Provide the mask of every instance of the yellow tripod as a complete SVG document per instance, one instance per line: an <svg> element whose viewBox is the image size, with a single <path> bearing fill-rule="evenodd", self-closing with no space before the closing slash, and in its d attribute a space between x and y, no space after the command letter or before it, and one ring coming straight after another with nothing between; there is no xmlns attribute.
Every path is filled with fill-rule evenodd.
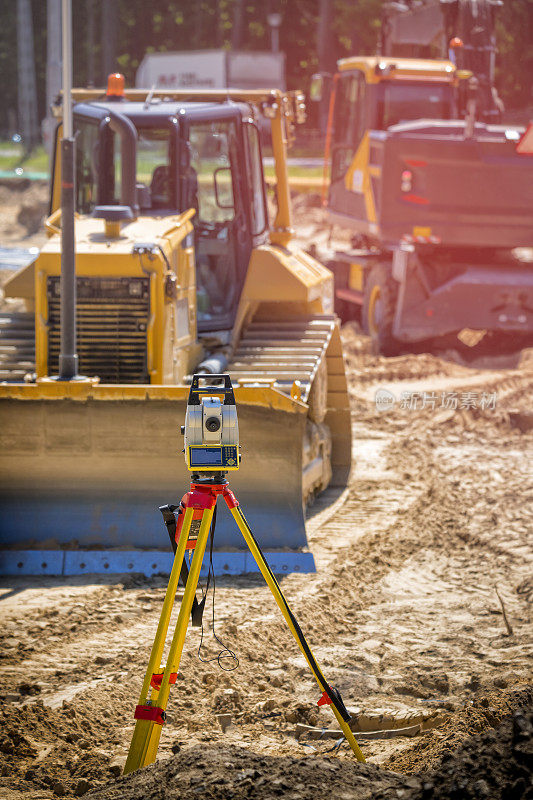
<svg viewBox="0 0 533 800"><path fill-rule="evenodd" d="M283 594L240 508L239 504L225 479L212 477L192 482L191 489L182 500L181 524L178 528L179 537L173 565L148 665L135 714L136 724L124 770L124 775L155 762L171 685L175 683L185 640L213 515L218 496L222 495L236 522L250 551L253 556L317 682L323 693L317 705L330 704L337 720L358 761L365 762L364 757L349 726L350 716L338 691L327 683ZM165 667L160 668L171 615L186 549L193 547L194 553Z"/></svg>

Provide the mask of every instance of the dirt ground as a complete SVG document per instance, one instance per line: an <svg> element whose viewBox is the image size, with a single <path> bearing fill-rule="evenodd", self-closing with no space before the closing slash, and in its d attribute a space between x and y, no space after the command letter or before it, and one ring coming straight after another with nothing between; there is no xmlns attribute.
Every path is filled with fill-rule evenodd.
<svg viewBox="0 0 533 800"><path fill-rule="evenodd" d="M0 179L0 246L29 247L42 244L45 240L46 236L43 231L42 223L48 211L48 197L49 193L47 181L31 181L27 179Z"/></svg>
<svg viewBox="0 0 533 800"><path fill-rule="evenodd" d="M165 577L120 576L71 578L1 579L0 588L1 629L0 634L0 799L5 800L86 797L92 800L212 798L375 799L414 798L533 798L532 667L533 538L531 488L533 354L529 351L465 364L455 353L405 355L389 359L372 356L368 340L352 323L342 328L353 417L354 472L343 494L327 491L308 512L308 539L317 564L317 574L284 576L281 586L329 682L338 688L353 716L367 764L362 766L335 733L336 722L329 708L316 706L320 693L269 592L257 576L219 577L216 584L216 633L238 655L239 667L231 672L198 660L199 630L190 629L161 740L157 764L125 778L120 777L133 729L133 716L166 585ZM296 216L302 238L313 239L309 210ZM219 651L208 627L203 658L215 657ZM325 236L322 212L316 207L315 239ZM392 393L387 409L376 407L375 394Z"/></svg>

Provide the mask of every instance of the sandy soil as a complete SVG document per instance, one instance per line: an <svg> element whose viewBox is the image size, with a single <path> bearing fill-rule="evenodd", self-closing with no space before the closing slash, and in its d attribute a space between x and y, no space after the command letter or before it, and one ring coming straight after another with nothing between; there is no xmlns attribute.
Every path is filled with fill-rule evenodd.
<svg viewBox="0 0 533 800"><path fill-rule="evenodd" d="M169 778L178 772L201 789L203 772L210 763L209 779L226 774L225 762L233 764L223 797L246 780L279 775L281 794L307 798L308 785L323 786L324 770L333 777L326 791L348 792L395 787L414 792L420 771L439 767L442 758L470 735L491 728L520 703L515 690L531 678L531 603L533 599L530 499L530 432L524 431L533 376L527 358L521 368L495 371L468 369L429 355L379 360L367 354L368 343L348 327L344 331L354 413L355 472L348 490L339 498L323 498L309 518L309 539L319 568L315 576L287 575L282 586L331 683L339 687L349 708L370 724L384 714L390 728L426 721L427 730L414 737L360 740L370 767L358 768L345 744L333 753L334 739L295 738L297 724L335 728L331 711L317 708L318 692L267 591L257 577L219 578L216 595L216 633L239 655L239 669L228 673L198 661L199 631L191 629L158 757L168 785L163 797L185 796ZM78 795L103 784L96 797L151 796L135 793L137 776L115 785L132 734L132 717L166 582L131 576L122 578L3 580L0 604L3 611L1 692L3 720L0 759L5 797L38 798ZM368 393L392 381L398 393L413 385L460 393L466 380L469 392L499 393L495 409L377 411ZM231 724L223 733L218 714L231 713ZM411 785L389 771L417 776ZM207 655L217 655L208 637ZM509 631L496 590L504 604Z"/></svg>
<svg viewBox="0 0 533 800"><path fill-rule="evenodd" d="M329 681L339 688L354 718L368 765L358 765L347 745L326 733L319 739L301 726L336 729L332 711L315 705L320 694L267 589L258 577L218 578L216 592L216 633L239 657L239 668L229 672L198 659L199 630L190 629L156 764L124 779L120 777L133 729L133 714L166 586L164 577L117 576L68 579L3 579L0 585L1 630L0 635L0 798L26 800L87 795L95 800L205 798L511 798L531 797L532 726L530 713L531 695L533 576L531 473L533 360L530 352L467 366L457 363L453 353L407 355L389 359L372 357L368 340L349 324L343 330L353 416L355 470L344 494L326 493L309 512L308 533L318 573L283 577L282 587ZM385 387L395 395L394 407L378 411L373 397ZM371 739L367 731L406 728L414 735ZM214 657L219 651L208 627L203 658Z"/></svg>
<svg viewBox="0 0 533 800"><path fill-rule="evenodd" d="M46 239L42 224L48 210L48 201L49 190L47 181L32 181L25 179L0 179L0 245L22 247L41 246Z"/></svg>

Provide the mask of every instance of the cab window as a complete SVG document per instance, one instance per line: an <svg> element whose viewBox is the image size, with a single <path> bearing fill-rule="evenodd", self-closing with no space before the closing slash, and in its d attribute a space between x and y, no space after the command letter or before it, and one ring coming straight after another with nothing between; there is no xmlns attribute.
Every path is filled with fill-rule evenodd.
<svg viewBox="0 0 533 800"><path fill-rule="evenodd" d="M120 135L115 132L112 134L113 138L113 193L112 204L120 205L122 194L122 144Z"/></svg>
<svg viewBox="0 0 533 800"><path fill-rule="evenodd" d="M188 160L183 177L185 206L197 209L193 221L196 231L197 316L199 331L230 328L234 316L243 279L239 273L238 232L244 214L242 198L242 179L239 168L240 156L235 124L232 120L191 122L189 129Z"/></svg>
<svg viewBox="0 0 533 800"><path fill-rule="evenodd" d="M76 197L76 212L83 214L90 214L98 203L115 205L121 203L121 187L122 173L121 142L119 134L107 131L108 140L104 140L96 122L89 121L82 119L75 119Z"/></svg>
<svg viewBox="0 0 533 800"><path fill-rule="evenodd" d="M365 129L365 90L364 79L361 73L358 71L352 74L341 75L337 83L334 111L333 145L332 152L332 181L343 178L362 139Z"/></svg>
<svg viewBox="0 0 533 800"><path fill-rule="evenodd" d="M79 213L86 214L91 213L97 203L97 195L99 164L99 138L98 127L95 123L80 120L76 126L76 209Z"/></svg>
<svg viewBox="0 0 533 800"><path fill-rule="evenodd" d="M378 102L378 129L385 130L395 124L412 120L423 119L449 119L451 115L452 96L450 86L446 84L423 84L419 82L412 84L397 82L382 82L379 87Z"/></svg>
<svg viewBox="0 0 533 800"><path fill-rule="evenodd" d="M249 123L245 125L246 134L248 146L247 150L248 166L249 193L251 200L251 209L252 235L259 235L265 231L268 225L267 216L267 211L261 153L259 137L259 133L255 125Z"/></svg>
<svg viewBox="0 0 533 800"><path fill-rule="evenodd" d="M187 179L188 193L188 203L197 209L197 223L216 224L230 222L235 218L235 203L231 155L235 148L235 132L234 123L229 121L191 124L189 133L190 157Z"/></svg>
<svg viewBox="0 0 533 800"><path fill-rule="evenodd" d="M151 209L164 208L168 209L173 207L172 176L170 166L170 133L168 129L145 128L138 128L136 177L137 183L137 199L141 209Z"/></svg>

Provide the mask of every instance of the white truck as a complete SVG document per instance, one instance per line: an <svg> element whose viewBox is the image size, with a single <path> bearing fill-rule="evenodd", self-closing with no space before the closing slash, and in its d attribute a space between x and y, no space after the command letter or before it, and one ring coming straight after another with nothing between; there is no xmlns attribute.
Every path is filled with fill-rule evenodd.
<svg viewBox="0 0 533 800"><path fill-rule="evenodd" d="M219 49L194 51L149 53L143 59L136 73L136 86L140 88L175 89L216 89L225 88L256 89L273 88L286 90L285 71L285 53L230 51Z"/></svg>

